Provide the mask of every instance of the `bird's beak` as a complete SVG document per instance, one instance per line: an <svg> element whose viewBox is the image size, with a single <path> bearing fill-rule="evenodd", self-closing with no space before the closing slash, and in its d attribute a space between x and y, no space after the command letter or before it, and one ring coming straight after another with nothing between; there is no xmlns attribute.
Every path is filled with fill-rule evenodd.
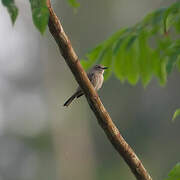
<svg viewBox="0 0 180 180"><path fill-rule="evenodd" d="M103 67L104 70L109 68L107 67Z"/></svg>

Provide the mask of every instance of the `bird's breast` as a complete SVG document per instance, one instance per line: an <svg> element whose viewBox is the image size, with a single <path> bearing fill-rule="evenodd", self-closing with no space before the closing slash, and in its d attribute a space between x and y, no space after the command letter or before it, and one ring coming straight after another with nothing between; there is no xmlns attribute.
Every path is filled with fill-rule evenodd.
<svg viewBox="0 0 180 180"><path fill-rule="evenodd" d="M102 86L104 79L103 75L101 73L99 76L98 74L97 83L95 87L96 90L99 90Z"/></svg>

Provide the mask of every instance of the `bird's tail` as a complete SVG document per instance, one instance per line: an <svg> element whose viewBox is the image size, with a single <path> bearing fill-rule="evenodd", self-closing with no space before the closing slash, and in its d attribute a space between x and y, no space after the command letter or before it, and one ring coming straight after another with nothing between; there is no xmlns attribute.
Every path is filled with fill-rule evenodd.
<svg viewBox="0 0 180 180"><path fill-rule="evenodd" d="M71 103L77 96L77 93L74 94L65 102L63 106L64 106L68 107Z"/></svg>

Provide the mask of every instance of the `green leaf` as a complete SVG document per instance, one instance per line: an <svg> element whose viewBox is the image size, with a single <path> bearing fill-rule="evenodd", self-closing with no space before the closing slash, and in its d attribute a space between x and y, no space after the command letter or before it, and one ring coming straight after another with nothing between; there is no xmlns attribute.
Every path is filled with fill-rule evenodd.
<svg viewBox="0 0 180 180"><path fill-rule="evenodd" d="M168 74L170 74L173 68L173 66L174 68L176 64L178 64L179 57L180 47L180 41L178 40L174 41L175 42L171 41L168 42L166 47L165 48L165 54L167 57L167 61L166 70Z"/></svg>
<svg viewBox="0 0 180 180"><path fill-rule="evenodd" d="M161 24L163 22L164 14L166 10L166 8L161 8L159 9L154 12L154 16L153 17L152 22L154 25L158 25L158 27L160 23Z"/></svg>
<svg viewBox="0 0 180 180"><path fill-rule="evenodd" d="M180 3L178 2L175 3L168 8L167 9L164 15L164 29L165 33L168 32L169 28L173 25L177 23L175 22L178 22L177 19L179 13Z"/></svg>
<svg viewBox="0 0 180 180"><path fill-rule="evenodd" d="M48 23L49 17L49 11L46 5L46 0L30 0L31 7L32 11L32 16L34 24L41 33L42 35L45 31Z"/></svg>
<svg viewBox="0 0 180 180"><path fill-rule="evenodd" d="M93 60L94 61L95 59L96 61L100 53L103 49L103 44L101 44L99 45L91 51L86 55L87 57L90 61Z"/></svg>
<svg viewBox="0 0 180 180"><path fill-rule="evenodd" d="M123 29L125 28L121 29L115 33L108 39L104 42L104 46L106 47L110 47L114 45L112 44L115 44L119 37L121 37L125 35L126 35L126 34L128 31L128 29Z"/></svg>
<svg viewBox="0 0 180 180"><path fill-rule="evenodd" d="M81 59L80 62L84 69L86 70L90 68L94 63L94 61L90 60L92 61L84 60L86 59Z"/></svg>
<svg viewBox="0 0 180 180"><path fill-rule="evenodd" d="M110 76L111 76L113 68L113 59L112 52L112 48L108 48L110 49L107 49L106 53L104 53L103 60L102 59L101 64L107 67L109 68L106 70L105 71L104 77L106 81Z"/></svg>
<svg viewBox="0 0 180 180"><path fill-rule="evenodd" d="M175 18L174 23L175 28L178 34L179 32L180 34L180 14L179 14L175 17L173 18Z"/></svg>
<svg viewBox="0 0 180 180"><path fill-rule="evenodd" d="M115 55L118 54L118 53L121 48L121 46L126 37L122 36L124 37L120 37L114 45L113 50L113 52Z"/></svg>
<svg viewBox="0 0 180 180"><path fill-rule="evenodd" d="M129 50L135 41L138 37L137 35L133 35L129 38L126 48L126 50Z"/></svg>
<svg viewBox="0 0 180 180"><path fill-rule="evenodd" d="M180 56L178 56L177 67L180 72Z"/></svg>
<svg viewBox="0 0 180 180"><path fill-rule="evenodd" d="M163 21L164 23L163 19L166 8L161 8L157 10L152 13L150 17L152 17L148 20L150 21L145 23L147 23L147 27L151 30L149 31L151 34L152 35L163 32ZM144 28L143 30L145 30Z"/></svg>
<svg viewBox="0 0 180 180"><path fill-rule="evenodd" d="M6 7L11 18L11 19L13 26L15 22L18 15L18 9L16 5L15 4L14 0L2 0L2 4Z"/></svg>
<svg viewBox="0 0 180 180"><path fill-rule="evenodd" d="M77 8L81 5L75 0L68 0L69 5L73 7L73 8Z"/></svg>
<svg viewBox="0 0 180 180"><path fill-rule="evenodd" d="M152 77L153 67L151 58L152 54L152 52L148 45L148 34L146 32L142 32L140 36L139 37L139 57L140 69L140 73L144 87L147 86L147 85L150 81Z"/></svg>
<svg viewBox="0 0 180 180"><path fill-rule="evenodd" d="M123 42L119 41L117 46L119 47L117 48L118 47L114 48L119 50L117 51L118 50L113 50L117 53L114 54L114 69L113 67L115 74L120 81L121 79L121 82L124 82L126 74L125 67L125 42ZM122 45L119 45L120 44Z"/></svg>
<svg viewBox="0 0 180 180"><path fill-rule="evenodd" d="M128 42L126 46L126 48L128 52L125 57L126 63L125 62L126 76L128 81L131 85L135 85L138 82L140 73L139 74L140 70L139 72L140 69L139 64L139 59L137 55L138 53L138 42L134 42L134 43L130 48L129 42L133 42L131 41L132 37Z"/></svg>
<svg viewBox="0 0 180 180"><path fill-rule="evenodd" d="M101 44L99 45L88 53L86 56L88 59L89 60L81 60L81 65L82 63L83 68L87 70L88 69L94 64L95 64L95 63L100 55L100 54L103 49L103 44Z"/></svg>
<svg viewBox="0 0 180 180"><path fill-rule="evenodd" d="M163 85L165 84L167 79L166 66L166 60L161 57L160 56L158 51L157 50L153 52L152 55L152 59L153 73L154 73L156 77L158 77L160 84Z"/></svg>
<svg viewBox="0 0 180 180"><path fill-rule="evenodd" d="M42 35L45 31L48 23L49 17L49 12L47 8L46 7L42 7L40 8L35 8L32 12L33 17L33 21L35 25L39 30L41 33Z"/></svg>
<svg viewBox="0 0 180 180"><path fill-rule="evenodd" d="M168 178L165 180L180 180L180 163L177 163L173 169L172 169L168 175Z"/></svg>
<svg viewBox="0 0 180 180"><path fill-rule="evenodd" d="M176 64L178 55L176 54L171 56L170 56L167 62L166 69L167 73L170 74L175 64Z"/></svg>
<svg viewBox="0 0 180 180"><path fill-rule="evenodd" d="M180 114L180 108L178 109L174 112L174 114L172 120L173 122Z"/></svg>
<svg viewBox="0 0 180 180"><path fill-rule="evenodd" d="M116 76L117 76L123 83L126 78L130 84L134 85L138 82L139 76L139 60L137 56L138 52L138 43L135 41L137 37L134 34L127 39L125 41L124 38L118 40L118 41L114 49L115 49L114 60L114 71Z"/></svg>
<svg viewBox="0 0 180 180"><path fill-rule="evenodd" d="M96 64L101 64L108 65L108 70L106 70L105 77L105 79L109 78L112 73L112 68L109 68L112 66L113 62L113 49L114 43L115 43L117 38L125 32L125 30L123 29L115 33L108 39L99 45L97 46L92 50L88 53L87 52L86 57L89 59L87 60L81 60L81 62L82 66L86 69L89 69L93 64L98 63ZM109 59L106 58L108 57Z"/></svg>

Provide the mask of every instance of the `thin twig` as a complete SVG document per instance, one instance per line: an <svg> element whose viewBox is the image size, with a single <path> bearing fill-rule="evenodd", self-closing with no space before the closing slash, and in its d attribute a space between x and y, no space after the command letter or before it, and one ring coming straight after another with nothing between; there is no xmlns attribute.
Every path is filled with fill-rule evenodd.
<svg viewBox="0 0 180 180"><path fill-rule="evenodd" d="M49 10L50 14L48 27L49 26L50 31L56 42L60 50L60 51L66 62L73 74L78 83L85 93L86 98L100 125L102 127L108 138L114 147L123 158L126 162L133 173L138 180L152 180L152 179L144 167L142 163L138 158L132 149L126 142L113 122L110 116L103 105L98 95L94 89L87 76L86 73L82 67L78 58L78 57L73 49L73 48L69 39L65 33L59 19L58 18L52 8L50 0L47 0L47 6Z"/></svg>

